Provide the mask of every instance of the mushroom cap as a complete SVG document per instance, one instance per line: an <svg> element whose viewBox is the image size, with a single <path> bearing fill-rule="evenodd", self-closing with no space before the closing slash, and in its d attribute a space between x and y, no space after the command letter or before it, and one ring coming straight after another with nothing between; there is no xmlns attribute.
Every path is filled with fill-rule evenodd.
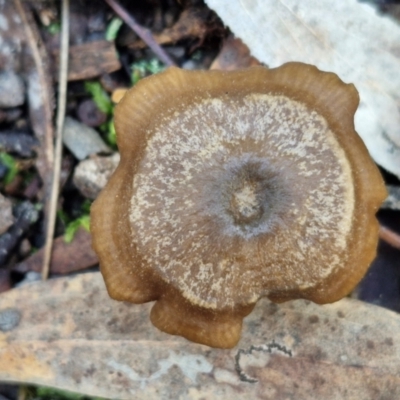
<svg viewBox="0 0 400 400"><path fill-rule="evenodd" d="M111 179L92 207L93 246L99 256L102 271L110 297L135 303L157 300L151 314L152 322L161 330L216 347L233 347L239 339L242 320L252 309L259 298L267 297L276 302L302 298L319 303L333 302L348 294L363 276L376 253L378 226L375 213L386 196L384 183L365 146L355 131L353 119L359 100L355 86L343 83L336 75L302 63L289 63L275 69L257 67L236 71L187 71L171 68L160 74L144 79L128 92L116 107L115 122L121 162Z"/></svg>

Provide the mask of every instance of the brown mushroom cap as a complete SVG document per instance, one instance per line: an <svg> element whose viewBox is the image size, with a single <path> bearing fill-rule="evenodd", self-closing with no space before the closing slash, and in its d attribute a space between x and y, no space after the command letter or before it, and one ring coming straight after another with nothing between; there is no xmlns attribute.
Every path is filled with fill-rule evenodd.
<svg viewBox="0 0 400 400"><path fill-rule="evenodd" d="M272 70L259 67L231 72L211 71L185 71L175 68L143 80L127 93L116 108L115 120L121 163L92 208L93 245L100 258L101 268L110 297L135 303L157 300L151 315L152 322L161 330L215 347L233 347L239 339L242 321L261 296L276 301L304 298L319 303L333 302L348 294L364 275L376 252L378 229L375 213L387 194L382 179L366 148L354 129L353 119L359 100L355 86L345 84L335 75L301 63L290 63Z"/></svg>

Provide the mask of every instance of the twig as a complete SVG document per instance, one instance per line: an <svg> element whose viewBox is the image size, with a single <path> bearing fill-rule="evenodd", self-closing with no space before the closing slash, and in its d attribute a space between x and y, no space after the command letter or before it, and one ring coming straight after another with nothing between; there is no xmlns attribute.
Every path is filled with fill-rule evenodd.
<svg viewBox="0 0 400 400"><path fill-rule="evenodd" d="M400 235L393 231L388 228L381 225L379 231L379 235L380 239L391 245L393 247L400 250Z"/></svg>
<svg viewBox="0 0 400 400"><path fill-rule="evenodd" d="M137 23L133 17L129 15L127 11L119 4L114 0L104 0L124 22L142 39L155 54L165 65L170 66L176 66L176 64L168 55L163 49L155 40L150 31Z"/></svg>
<svg viewBox="0 0 400 400"><path fill-rule="evenodd" d="M62 135L64 123L66 106L67 79L68 67L69 30L69 0L62 0L62 7L61 36L59 74L58 97L58 106L56 124L55 159L50 199L48 220L47 221L46 238L42 271L42 280L47 279L49 273L51 253L52 249L57 207L59 192L59 186L62 156Z"/></svg>
<svg viewBox="0 0 400 400"><path fill-rule="evenodd" d="M39 89L40 102L43 106L43 115L42 117L45 121L45 126L38 129L34 128L35 134L39 139L41 143L43 155L45 162L43 167L38 166L39 173L44 181L46 191L50 188L46 187L49 183L46 178L54 162L53 141L54 134L52 121L53 115L53 100L51 84L51 79L49 79L49 72L44 61L46 54L41 43L39 33L37 32L33 23L33 18L23 5L20 0L14 0L15 7L17 9L22 21L26 37L32 56L39 80L40 90Z"/></svg>

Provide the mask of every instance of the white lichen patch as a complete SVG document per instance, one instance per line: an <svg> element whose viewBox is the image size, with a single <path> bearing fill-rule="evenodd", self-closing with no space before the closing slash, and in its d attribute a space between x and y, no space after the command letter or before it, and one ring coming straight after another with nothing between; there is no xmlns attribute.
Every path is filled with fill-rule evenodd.
<svg viewBox="0 0 400 400"><path fill-rule="evenodd" d="M236 303L250 303L267 294L271 288L282 290L313 287L342 264L351 227L354 208L354 192L350 166L345 154L322 116L308 110L306 106L283 96L256 94L240 99L207 99L167 118L148 132L148 144L138 172L134 177L130 214L130 220L135 235L133 239L144 260L159 272L164 279L180 289L184 296L194 303L211 308L231 306Z"/></svg>
<svg viewBox="0 0 400 400"><path fill-rule="evenodd" d="M179 367L183 375L189 379L193 383L197 383L197 374L211 373L213 367L203 355L191 354L180 352L173 352L172 350L167 358L158 361L158 370L147 376L143 376L128 365L119 363L114 360L110 360L107 365L114 370L125 375L130 381L139 383L140 389L145 389L147 385L154 381L159 380L163 375L168 374L171 367Z"/></svg>

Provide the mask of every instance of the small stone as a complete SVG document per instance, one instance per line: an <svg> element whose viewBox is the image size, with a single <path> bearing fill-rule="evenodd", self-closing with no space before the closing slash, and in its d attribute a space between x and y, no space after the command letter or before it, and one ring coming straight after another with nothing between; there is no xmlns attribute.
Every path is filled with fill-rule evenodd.
<svg viewBox="0 0 400 400"><path fill-rule="evenodd" d="M63 132L63 141L65 145L73 154L78 160L82 160L91 155L101 153L111 153L111 149L106 145L96 130L85 125L70 117L66 117Z"/></svg>
<svg viewBox="0 0 400 400"><path fill-rule="evenodd" d="M77 114L80 120L87 126L93 127L97 127L106 122L107 118L107 115L99 109L92 99L87 99L80 103L78 107Z"/></svg>
<svg viewBox="0 0 400 400"><path fill-rule="evenodd" d="M191 59L188 60L182 63L182 68L184 69L191 70L195 70L200 69L200 65L201 66L199 62Z"/></svg>
<svg viewBox="0 0 400 400"><path fill-rule="evenodd" d="M1 194L0 195L0 235L7 231L10 226L14 223L14 218L12 212L12 202Z"/></svg>
<svg viewBox="0 0 400 400"><path fill-rule="evenodd" d="M95 156L87 160L82 161L75 169L73 180L74 183L80 192L86 197L90 199L95 199L106 184L119 163L120 157L119 153L115 153L111 156Z"/></svg>
<svg viewBox="0 0 400 400"><path fill-rule="evenodd" d="M2 130L0 133L0 150L3 151L14 153L22 157L34 157L35 151L39 147L39 143L37 139L26 131L12 130Z"/></svg>
<svg viewBox="0 0 400 400"><path fill-rule="evenodd" d="M37 282L41 280L41 273L39 272L34 271L30 271L26 273L24 279L14 286L16 287L20 287L24 286L33 282Z"/></svg>
<svg viewBox="0 0 400 400"><path fill-rule="evenodd" d="M12 71L2 71L0 74L0 107L5 108L21 106L25 100L25 90L23 81L21 77Z"/></svg>

